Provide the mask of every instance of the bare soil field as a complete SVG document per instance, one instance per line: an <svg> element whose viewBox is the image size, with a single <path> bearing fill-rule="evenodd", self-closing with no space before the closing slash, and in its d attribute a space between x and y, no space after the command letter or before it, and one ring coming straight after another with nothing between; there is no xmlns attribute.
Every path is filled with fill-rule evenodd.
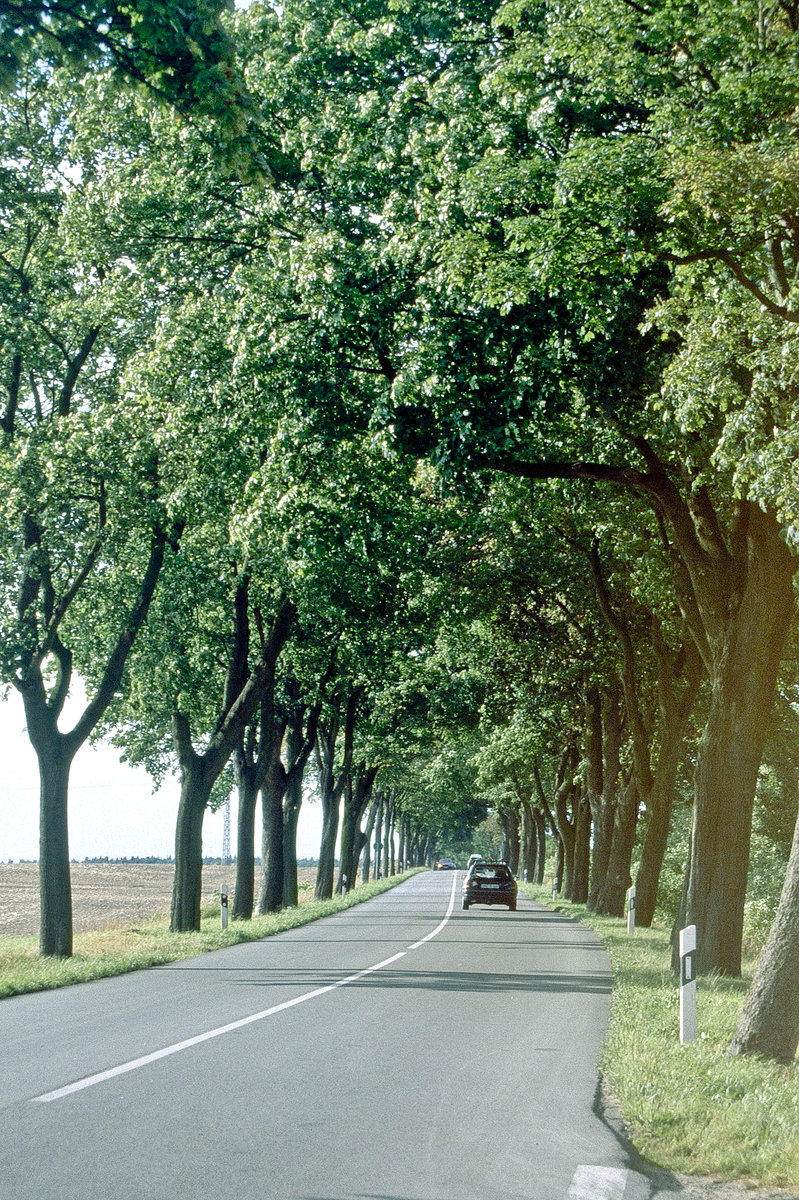
<svg viewBox="0 0 799 1200"><path fill-rule="evenodd" d="M143 919L169 915L174 867L171 863L137 864L111 863L72 863L71 868L74 930L82 932L114 926L128 927ZM0 935L39 934L38 863L0 864ZM235 865L204 865L202 877L202 904L210 904L224 882L232 896L235 879ZM299 868L299 882L313 885L316 873L315 868Z"/></svg>

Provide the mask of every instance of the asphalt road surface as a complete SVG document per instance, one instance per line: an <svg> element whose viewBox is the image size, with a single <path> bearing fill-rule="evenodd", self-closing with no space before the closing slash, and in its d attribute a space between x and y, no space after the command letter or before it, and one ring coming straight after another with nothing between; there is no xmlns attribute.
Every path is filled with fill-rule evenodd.
<svg viewBox="0 0 799 1200"><path fill-rule="evenodd" d="M0 1200L436 1200L641 1200L655 1193L597 1107L598 1058L606 1027L611 975L605 950L589 930L522 897L516 914L501 908L460 909L461 872L429 872L347 912L284 934L160 968L0 1002Z"/></svg>

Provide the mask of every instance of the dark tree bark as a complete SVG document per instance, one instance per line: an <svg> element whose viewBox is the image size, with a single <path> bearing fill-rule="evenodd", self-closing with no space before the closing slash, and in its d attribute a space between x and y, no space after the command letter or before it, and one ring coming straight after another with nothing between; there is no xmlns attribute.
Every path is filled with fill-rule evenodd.
<svg viewBox="0 0 799 1200"><path fill-rule="evenodd" d="M589 908L595 908L606 878L610 854L614 815L617 798L618 765L621 737L621 721L617 688L609 689L603 694L598 687L589 685L585 692L586 726L587 795L593 819L593 848L588 903Z"/></svg>
<svg viewBox="0 0 799 1200"><path fill-rule="evenodd" d="M297 834L302 798L304 774L307 758L306 747L312 751L313 743L308 744L305 734L304 714L296 708L290 716L287 732L287 758L290 763L297 764L297 769L292 771L285 791L283 807L283 844L284 886L283 903L285 907L297 907L298 901Z"/></svg>
<svg viewBox="0 0 799 1200"><path fill-rule="evenodd" d="M518 874L520 853L520 819L519 806L508 804L499 809L498 815L504 831L507 850L507 863L514 875Z"/></svg>
<svg viewBox="0 0 799 1200"><path fill-rule="evenodd" d="M531 883L536 881L538 853L538 829L530 800L530 789L527 788L527 798L520 798L521 830L520 872L523 880Z"/></svg>
<svg viewBox="0 0 799 1200"><path fill-rule="evenodd" d="M534 812L534 818L537 829L537 845L538 849L537 866L535 880L539 885L543 884L545 875L546 855L546 819L543 811L537 809Z"/></svg>
<svg viewBox="0 0 799 1200"><path fill-rule="evenodd" d="M292 603L284 600L257 662L244 683L240 688L242 654L246 654L242 623L246 618L246 580L242 580L237 591L235 610L236 635L225 687L225 699L215 732L203 754L199 755L193 750L189 721L181 711L173 714L173 739L180 768L181 792L176 830L175 867L170 927L174 932L199 930L202 863L202 824L212 787L236 747L240 744L251 718L264 697L273 692L277 659L290 634L296 611Z"/></svg>
<svg viewBox="0 0 799 1200"><path fill-rule="evenodd" d="M577 746L571 742L562 752L557 771L554 809L552 814L554 819L563 850L563 870L560 876L560 890L566 899L573 899L574 890L576 819L576 805L575 800L577 793L574 778L578 757ZM570 814L574 812L574 820Z"/></svg>
<svg viewBox="0 0 799 1200"><path fill-rule="evenodd" d="M785 881L775 919L758 962L753 982L747 994L740 1020L729 1050L730 1055L757 1054L788 1065L794 1062L799 1044L799 820L798 816Z"/></svg>
<svg viewBox="0 0 799 1200"><path fill-rule="evenodd" d="M340 768L336 769L336 747L342 723L341 708L344 700L340 693L333 702L328 720L319 722L316 742L323 821L315 894L315 899L328 899L332 897L335 861L335 846L338 832L340 803L351 766L353 750L355 720L361 689L351 688L343 720L343 743Z"/></svg>
<svg viewBox="0 0 799 1200"><path fill-rule="evenodd" d="M283 799L287 784L287 777L280 755L286 722L273 722L272 743L269 755L269 763L261 787L262 815L262 880L258 908L260 915L278 911L283 905L285 876L284 861L284 822Z"/></svg>
<svg viewBox="0 0 799 1200"><path fill-rule="evenodd" d="M797 565L784 542L777 516L748 501L739 501L726 535L706 486L687 486L683 496L667 467L644 437L631 435L626 439L643 461L645 469L594 463L521 462L509 460L487 460L485 465L533 480L549 478L588 479L619 484L649 500L669 536L675 592L684 620L707 669L711 687L711 702L694 775L694 815L686 909L681 919L697 926L697 970L740 975L742 930L754 792L775 691L777 672L794 607L793 580Z"/></svg>
<svg viewBox="0 0 799 1200"><path fill-rule="evenodd" d="M541 777L538 762L533 763L533 775L537 791L539 807L539 844L541 848L539 866L539 884L544 882L546 845L545 838L545 822L548 822L552 835L556 841L557 852L554 876L558 889L562 889L565 867L565 858L563 841L560 835L558 824L549 804Z"/></svg>
<svg viewBox="0 0 799 1200"><path fill-rule="evenodd" d="M597 898L596 911L601 914L623 917L627 891L632 881L630 868L639 806L639 797L636 786L635 773L631 772L619 795L615 810L610 852L605 880Z"/></svg>
<svg viewBox="0 0 799 1200"><path fill-rule="evenodd" d="M576 811L574 821L574 865L572 895L569 897L574 903L587 904L590 872L591 810L586 796L580 789L576 789Z"/></svg>
<svg viewBox="0 0 799 1200"><path fill-rule="evenodd" d="M373 796L369 804L366 827L363 832L362 867L362 882L369 883L371 872L371 848L372 836L374 829L378 806L377 798Z"/></svg>
<svg viewBox="0 0 799 1200"><path fill-rule="evenodd" d="M238 798L237 847L236 875L232 913L232 920L251 920L254 908L255 868L254 860L255 852L254 832L258 785L255 769L248 762L244 749L240 747L235 751L235 764Z"/></svg>
<svg viewBox="0 0 799 1200"><path fill-rule="evenodd" d="M178 526L168 533L158 524L152 531L149 557L137 598L109 654L100 683L73 729L65 735L57 727L67 697L73 673L72 654L59 637L59 626L73 599L92 571L97 556L92 552L73 585L71 595L58 602L52 589L45 550L35 523L30 518L27 523L26 543L37 549L41 576L24 583L17 610L22 625L26 624L37 646L14 683L23 699L29 738L37 756L40 779L40 831L39 854L40 897L40 954L69 958L73 950L73 932L68 833L68 791L70 770L76 754L96 727L120 686L124 669L137 636L145 620L160 576L167 544L177 548ZM56 678L48 693L41 665L51 653L57 665Z"/></svg>
<svg viewBox="0 0 799 1200"><path fill-rule="evenodd" d="M362 846L360 836L360 823L370 801L373 785L378 771L377 767L367 768L362 764L349 779L345 793L342 822L339 880L337 890L344 892L355 886L358 860Z"/></svg>
<svg viewBox="0 0 799 1200"><path fill-rule="evenodd" d="M655 768L652 787L647 804L647 822L636 881L636 925L649 928L654 917L659 881L670 829L674 792L684 748L685 734L695 703L703 671L702 662L694 644L689 641L676 657L671 654L665 644L657 621L653 618L652 635L658 666L658 689L661 724L660 748ZM678 674L683 676L682 692L678 694L675 684Z"/></svg>

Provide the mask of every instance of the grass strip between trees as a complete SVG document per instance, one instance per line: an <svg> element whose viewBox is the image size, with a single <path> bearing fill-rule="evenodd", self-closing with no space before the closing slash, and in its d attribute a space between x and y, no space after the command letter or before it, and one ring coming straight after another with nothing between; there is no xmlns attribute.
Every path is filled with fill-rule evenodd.
<svg viewBox="0 0 799 1200"><path fill-rule="evenodd" d="M680 1173L719 1177L762 1186L799 1188L799 1069L754 1058L727 1058L727 1049L734 1034L755 963L746 962L742 979L713 976L700 976L697 986L697 1041L681 1047L679 1040L679 987L670 970L669 929L653 926L628 936L624 919L600 917L580 905L552 899L551 890L524 884L519 887L534 899L581 921L595 931L610 952L614 976L609 1029L601 1064L606 1083L619 1102L636 1150L653 1164Z"/></svg>
<svg viewBox="0 0 799 1200"><path fill-rule="evenodd" d="M226 930L221 929L219 903L203 907L200 932L173 933L168 930L168 915L141 922L130 928L114 927L75 935L73 956L69 958L44 958L39 955L38 939L34 936L0 936L0 998L59 987L125 973L198 955L244 942L261 939L345 910L385 892L418 872L418 868L407 872L359 885L346 894L323 901L315 900L300 888L300 905L246 921L231 922Z"/></svg>

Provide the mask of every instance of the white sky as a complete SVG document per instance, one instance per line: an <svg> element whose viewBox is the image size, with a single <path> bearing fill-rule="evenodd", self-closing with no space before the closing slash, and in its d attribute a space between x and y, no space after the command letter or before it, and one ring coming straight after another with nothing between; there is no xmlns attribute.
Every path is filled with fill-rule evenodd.
<svg viewBox="0 0 799 1200"><path fill-rule="evenodd" d="M167 782L155 795L147 771L121 763L115 747L84 745L77 754L71 770L69 811L70 857L74 860L105 856L112 858L157 856L166 858L174 855L174 836L179 794L178 779ZM26 734L24 711L20 697L13 692L6 701L0 700L0 861L38 860L38 820L39 786L37 760ZM318 857L321 829L321 804L305 800L301 808L298 836L298 858ZM203 829L203 854L212 857L221 856L224 818L222 810L206 814ZM231 849L236 852L236 793L231 797ZM260 846L260 802L256 816L256 849ZM67 730L70 726L68 714L61 727Z"/></svg>

